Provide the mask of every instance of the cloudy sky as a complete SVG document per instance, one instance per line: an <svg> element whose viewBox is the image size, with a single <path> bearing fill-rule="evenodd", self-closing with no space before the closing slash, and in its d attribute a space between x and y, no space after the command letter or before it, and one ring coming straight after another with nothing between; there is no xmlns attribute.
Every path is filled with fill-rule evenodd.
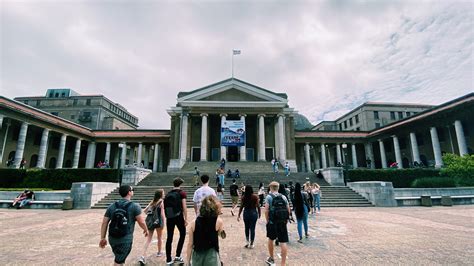
<svg viewBox="0 0 474 266"><path fill-rule="evenodd" d="M473 53L474 31L474 1L192 1L54 1L16 1L0 0L0 95L8 97L44 95L48 88L71 88L82 94L101 94L122 105L139 118L140 128L169 129L170 121L165 110L174 105L178 91L190 91L229 78L231 74L232 49L240 49L243 53L235 57L235 77L276 92L288 93L289 105L304 115L314 124L322 120L332 120L366 101L382 101L439 104L474 91L474 58Z"/></svg>

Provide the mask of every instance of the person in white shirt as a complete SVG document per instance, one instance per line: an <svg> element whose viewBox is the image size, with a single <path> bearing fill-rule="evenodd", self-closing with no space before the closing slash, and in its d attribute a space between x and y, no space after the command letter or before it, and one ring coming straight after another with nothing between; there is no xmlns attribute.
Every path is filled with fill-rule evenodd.
<svg viewBox="0 0 474 266"><path fill-rule="evenodd" d="M201 178L202 186L194 192L193 200L194 204L194 209L197 217L198 215L199 217L199 210L203 199L208 196L211 195L217 196L215 190L208 185L209 180L209 176L207 175L202 175Z"/></svg>

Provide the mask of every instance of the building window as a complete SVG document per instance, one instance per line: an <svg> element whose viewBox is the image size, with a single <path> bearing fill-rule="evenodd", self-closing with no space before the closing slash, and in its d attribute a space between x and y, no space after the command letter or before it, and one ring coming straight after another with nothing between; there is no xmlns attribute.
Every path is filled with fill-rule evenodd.
<svg viewBox="0 0 474 266"><path fill-rule="evenodd" d="M41 100L37 100L36 105L36 106L40 106L41 104Z"/></svg>
<svg viewBox="0 0 474 266"><path fill-rule="evenodd" d="M353 126L353 122L351 117L349 120L350 127L351 126L352 127Z"/></svg>
<svg viewBox="0 0 474 266"><path fill-rule="evenodd" d="M75 115L71 115L70 118L72 120L76 119L75 118Z"/></svg>
<svg viewBox="0 0 474 266"><path fill-rule="evenodd" d="M406 112L406 117L412 116L411 115L411 113L410 112Z"/></svg>
<svg viewBox="0 0 474 266"><path fill-rule="evenodd" d="M403 119L403 112L398 112L398 117L399 119Z"/></svg>
<svg viewBox="0 0 474 266"><path fill-rule="evenodd" d="M339 124L339 130L342 131L342 124L343 123Z"/></svg>
<svg viewBox="0 0 474 266"><path fill-rule="evenodd" d="M344 121L344 129L348 128L347 127L347 121Z"/></svg>
<svg viewBox="0 0 474 266"><path fill-rule="evenodd" d="M86 101L86 105L89 106L91 105L91 99L87 99Z"/></svg>
<svg viewBox="0 0 474 266"><path fill-rule="evenodd" d="M380 123L375 123L375 128L380 128Z"/></svg>
<svg viewBox="0 0 474 266"><path fill-rule="evenodd" d="M59 115L58 112L51 112L52 115L57 116Z"/></svg>
<svg viewBox="0 0 474 266"><path fill-rule="evenodd" d="M360 127L358 127L357 126L356 131L360 131Z"/></svg>
<svg viewBox="0 0 474 266"><path fill-rule="evenodd" d="M59 93L55 93L55 98L58 98L59 97Z"/></svg>
<svg viewBox="0 0 474 266"><path fill-rule="evenodd" d="M61 93L61 97L66 97L66 95L63 91L63 93Z"/></svg>
<svg viewBox="0 0 474 266"><path fill-rule="evenodd" d="M378 111L374 111L374 119L379 119L379 112Z"/></svg>
<svg viewBox="0 0 474 266"><path fill-rule="evenodd" d="M54 93L52 92L50 92L49 95L50 98L53 98L54 97Z"/></svg>
<svg viewBox="0 0 474 266"><path fill-rule="evenodd" d="M390 116L392 120L395 120L396 119L395 114L395 112L390 112Z"/></svg>
<svg viewBox="0 0 474 266"><path fill-rule="evenodd" d="M24 104L27 104L28 106L29 101L28 100L24 100Z"/></svg>
<svg viewBox="0 0 474 266"><path fill-rule="evenodd" d="M419 112L412 112L413 115L417 114Z"/></svg>
<svg viewBox="0 0 474 266"><path fill-rule="evenodd" d="M76 106L78 103L78 99L74 99L73 102L73 106Z"/></svg>
<svg viewBox="0 0 474 266"><path fill-rule="evenodd" d="M356 124L359 123L359 117L357 114L355 117L355 122Z"/></svg>

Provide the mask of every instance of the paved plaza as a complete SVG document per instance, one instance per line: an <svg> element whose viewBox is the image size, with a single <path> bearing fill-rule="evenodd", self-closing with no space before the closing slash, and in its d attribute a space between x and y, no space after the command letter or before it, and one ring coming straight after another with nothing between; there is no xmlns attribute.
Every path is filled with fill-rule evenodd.
<svg viewBox="0 0 474 266"><path fill-rule="evenodd" d="M324 208L319 216L310 215L309 222L310 237L301 244L297 242L296 224L289 224L290 237L288 265L351 264L425 264L452 264L461 265L474 264L474 206L439 207L371 208ZM2 265L31 265L35 264L52 265L74 264L79 265L112 265L113 256L109 246L103 250L98 247L100 226L104 210L75 210L71 211L53 210L27 210L1 209L0 214L1 238L0 259ZM257 226L256 247L251 250L243 248L244 242L243 222L237 222L236 217L231 217L229 209L225 209L223 214L228 238L220 241L222 259L225 265L265 265L264 260L267 254L264 219L259 219ZM137 265L137 259L142 249L145 239L137 225L132 253L127 260L127 265ZM148 253L148 265L164 265L166 259L154 257L155 247L153 243ZM174 247L175 249L178 235L176 230ZM188 213L194 215L192 210L188 208ZM276 263L281 260L276 256Z"/></svg>

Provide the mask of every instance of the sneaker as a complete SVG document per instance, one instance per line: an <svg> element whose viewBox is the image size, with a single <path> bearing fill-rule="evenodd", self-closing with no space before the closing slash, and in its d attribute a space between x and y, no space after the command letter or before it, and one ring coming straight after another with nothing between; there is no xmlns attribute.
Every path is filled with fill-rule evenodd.
<svg viewBox="0 0 474 266"><path fill-rule="evenodd" d="M181 256L179 257L175 257L174 262L179 263L183 263L184 265L184 260Z"/></svg>
<svg viewBox="0 0 474 266"><path fill-rule="evenodd" d="M143 256L141 256L138 261L140 265L146 265L145 257Z"/></svg>
<svg viewBox="0 0 474 266"><path fill-rule="evenodd" d="M298 242L299 243L303 243L302 239L298 239L297 243Z"/></svg>
<svg viewBox="0 0 474 266"><path fill-rule="evenodd" d="M317 212L318 213L320 213L319 209Z"/></svg>
<svg viewBox="0 0 474 266"><path fill-rule="evenodd" d="M157 252L156 257L161 257L165 254L164 253L160 252Z"/></svg>
<svg viewBox="0 0 474 266"><path fill-rule="evenodd" d="M250 243L248 242L249 241L245 242L244 248L249 248L250 247Z"/></svg>
<svg viewBox="0 0 474 266"><path fill-rule="evenodd" d="M249 249L253 249L254 248L254 244L253 243L249 245Z"/></svg>
<svg viewBox="0 0 474 266"><path fill-rule="evenodd" d="M307 234L306 233L305 238L309 238L309 234Z"/></svg>
<svg viewBox="0 0 474 266"><path fill-rule="evenodd" d="M275 263L273 258L272 257L268 257L265 261L268 265L274 265Z"/></svg>
<svg viewBox="0 0 474 266"><path fill-rule="evenodd" d="M171 261L167 261L166 264L167 265L173 265L174 263L174 262L172 259Z"/></svg>

